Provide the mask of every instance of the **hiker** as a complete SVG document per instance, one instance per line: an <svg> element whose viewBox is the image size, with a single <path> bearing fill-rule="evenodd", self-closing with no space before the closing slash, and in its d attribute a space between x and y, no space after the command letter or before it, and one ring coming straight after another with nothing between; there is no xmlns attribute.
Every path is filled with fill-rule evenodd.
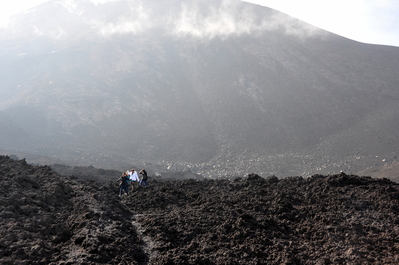
<svg viewBox="0 0 399 265"><path fill-rule="evenodd" d="M138 176L136 171L133 169L129 172L130 176L130 182L132 187L132 191L134 187L134 182L137 182L135 181L139 182L140 180Z"/></svg>
<svg viewBox="0 0 399 265"><path fill-rule="evenodd" d="M129 181L129 177L127 173L125 172L123 172L122 175L119 180L120 180L119 192L119 196L122 196L123 192L125 192L127 196L128 192L128 190L129 184L128 186Z"/></svg>
<svg viewBox="0 0 399 265"><path fill-rule="evenodd" d="M142 177L140 184L140 186L148 187L148 182L147 184L148 177L147 173L145 169L142 169L139 173Z"/></svg>

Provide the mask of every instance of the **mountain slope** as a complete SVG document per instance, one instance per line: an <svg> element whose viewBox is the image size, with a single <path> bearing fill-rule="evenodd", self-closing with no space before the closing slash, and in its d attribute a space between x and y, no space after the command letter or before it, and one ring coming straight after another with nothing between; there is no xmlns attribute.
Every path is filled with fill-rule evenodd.
<svg viewBox="0 0 399 265"><path fill-rule="evenodd" d="M69 163L90 164L106 167L117 167L119 163L151 163L179 169L190 167L201 173L216 175L254 171L266 174L294 175L337 170L360 170L374 160L376 156L391 160L396 155L397 146L399 79L399 48L358 43L323 31L270 9L236 1L173 1L161 6L155 1L113 1L100 4L86 0L72 1L50 1L25 14L15 17L15 24L2 34L0 67L3 77L0 82L2 127L7 128L7 132L1 134L0 143L3 149L38 153L59 158Z"/></svg>

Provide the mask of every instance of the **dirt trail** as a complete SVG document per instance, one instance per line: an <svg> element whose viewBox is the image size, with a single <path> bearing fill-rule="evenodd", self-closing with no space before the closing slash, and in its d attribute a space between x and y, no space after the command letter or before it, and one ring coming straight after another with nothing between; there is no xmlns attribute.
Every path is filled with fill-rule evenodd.
<svg viewBox="0 0 399 265"><path fill-rule="evenodd" d="M144 251L148 257L148 261L145 261L138 264L140 264L144 265L149 264L153 264L153 261L157 259L159 256L159 251L156 249L159 247L159 243L155 242L150 236L146 235L146 229L141 223L137 221L137 218L144 218L149 215L137 214L133 216L133 220L132 223L135 228L139 238L140 238L142 242L143 242L142 247Z"/></svg>

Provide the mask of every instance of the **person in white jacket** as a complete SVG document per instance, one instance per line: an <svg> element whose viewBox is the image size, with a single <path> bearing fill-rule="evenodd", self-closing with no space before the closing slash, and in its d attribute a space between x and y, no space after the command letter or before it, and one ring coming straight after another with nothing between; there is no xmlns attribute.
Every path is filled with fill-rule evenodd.
<svg viewBox="0 0 399 265"><path fill-rule="evenodd" d="M131 187L132 185L132 191L134 188L134 182L136 182L136 180L139 184L140 180L137 173L133 168L129 173L130 177Z"/></svg>

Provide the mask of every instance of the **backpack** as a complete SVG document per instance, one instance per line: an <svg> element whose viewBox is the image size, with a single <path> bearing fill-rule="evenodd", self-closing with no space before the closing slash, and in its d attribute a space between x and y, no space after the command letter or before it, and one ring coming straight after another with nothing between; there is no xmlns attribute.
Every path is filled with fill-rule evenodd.
<svg viewBox="0 0 399 265"><path fill-rule="evenodd" d="M127 176L123 176L121 179L121 185L127 185L129 180L129 177Z"/></svg>

